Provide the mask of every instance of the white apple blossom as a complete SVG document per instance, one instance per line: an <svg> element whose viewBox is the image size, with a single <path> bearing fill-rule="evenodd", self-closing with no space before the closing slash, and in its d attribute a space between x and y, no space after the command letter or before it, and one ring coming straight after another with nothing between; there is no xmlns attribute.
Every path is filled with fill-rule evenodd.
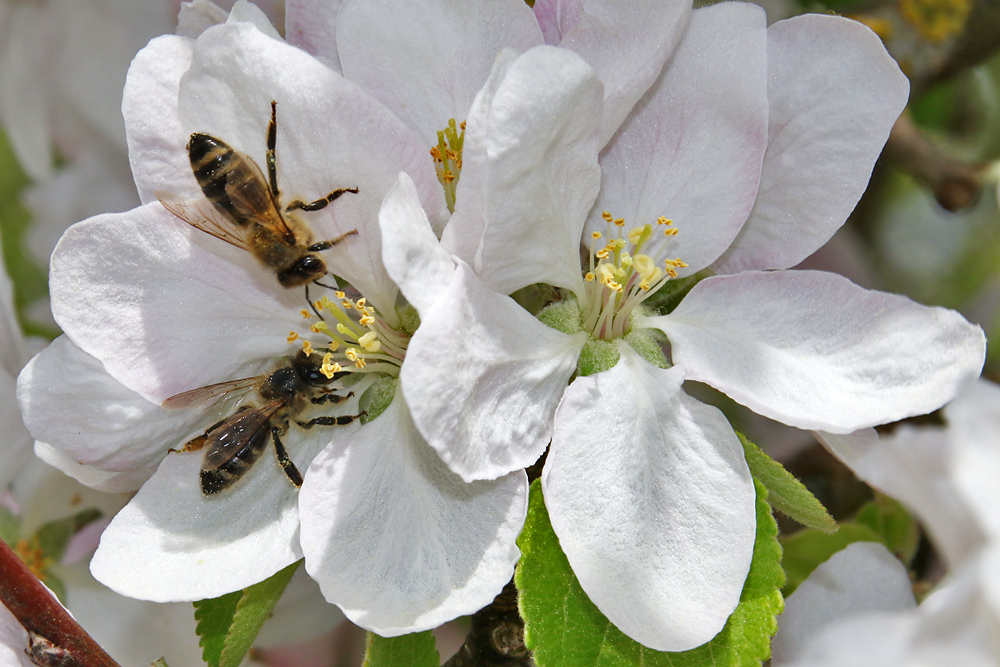
<svg viewBox="0 0 1000 667"><path fill-rule="evenodd" d="M294 464L306 474L300 494L268 453L228 491L206 498L199 486L200 453L167 453L214 422L210 415L160 409L161 401L194 388L258 374L294 350L289 330L320 351L334 347L329 336L302 319L309 311L301 289L286 289L249 254L192 228L165 210L155 193L165 191L178 198L201 198L185 146L192 132L209 133L263 164L271 101L277 101L276 171L283 201L321 196L336 188L359 188L322 211L300 213L319 238L333 238L355 228L358 233L324 254L334 272L352 286L376 312L383 348L392 351L384 364L370 363L391 385L402 361L396 307L396 288L382 266L377 216L383 198L403 170L412 175L421 205L438 221L444 214L443 197L425 146L387 109L315 58L283 42L262 16L241 3L226 24L207 29L196 39L167 35L151 42L132 63L123 104L133 173L143 206L124 214L96 216L69 229L54 253L50 282L54 315L66 334L31 362L20 378L19 398L28 425L51 461L99 486L142 487L106 530L91 566L96 578L124 594L150 600L189 600L216 596L258 582L301 557L327 597L361 625L387 635L429 628L486 605L510 578L518 553L514 541L527 511L525 473L469 485L447 469L413 427L401 391L390 404L368 409L367 423L305 430L293 426L285 439ZM357 370L356 398L341 414L357 412L356 400L378 375ZM345 328L368 326L347 317ZM351 347L373 346L369 337ZM325 299L330 316L338 305Z"/></svg>
<svg viewBox="0 0 1000 667"><path fill-rule="evenodd" d="M807 15L766 27L762 10L750 4L724 3L695 11L665 69L601 152L606 93L587 64L563 54L558 81L522 66L528 61L502 55L468 115L458 200L439 247L430 241L412 195L382 219L384 237L403 250L385 256L390 272L421 316L400 381L418 429L465 480L488 479L531 464L550 446L541 481L553 527L584 590L606 616L630 637L658 650L686 650L717 634L739 600L754 541L753 485L738 440L720 411L689 398L680 388L685 379L709 383L760 414L793 426L844 433L936 409L979 372L985 355L983 334L956 313L858 287L837 275L806 271L766 272L794 265L824 243L843 222L863 191L890 128L906 101L907 82L873 33L851 20ZM572 296L543 313L546 327L505 295L536 282L562 287ZM644 301L705 268L720 274L699 282L672 311L656 316ZM518 125L534 97L544 98L554 119ZM578 249L590 246L590 263L581 272ZM669 361L659 347L669 341Z"/></svg>
<svg viewBox="0 0 1000 667"><path fill-rule="evenodd" d="M981 379L943 409L946 426L902 426L881 439L870 429L848 436L823 435L824 443L868 483L898 498L913 510L944 557L949 570L943 582L916 608L911 604L884 604L889 596L878 591L909 589L907 576L898 560L891 567L899 572L891 583L883 569L871 567L877 561L896 560L877 545L853 545L818 568L788 600L774 643L775 667L837 667L860 664L925 667L997 665L1000 660L1000 607L998 567L1000 563L1000 523L997 518L997 477L1000 473L1000 386ZM843 605L830 604L835 591Z"/></svg>

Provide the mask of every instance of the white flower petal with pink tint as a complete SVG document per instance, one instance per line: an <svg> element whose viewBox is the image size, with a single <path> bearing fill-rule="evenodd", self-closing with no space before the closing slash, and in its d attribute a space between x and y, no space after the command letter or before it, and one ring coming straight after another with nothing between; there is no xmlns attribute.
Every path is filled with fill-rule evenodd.
<svg viewBox="0 0 1000 667"><path fill-rule="evenodd" d="M582 333L570 336L543 325L511 299L486 289L465 265L460 265L451 284L432 309L421 313L422 323L412 338L399 380L418 428L449 466L466 480L491 479L534 463L544 450L552 434L552 419L587 337Z"/></svg>
<svg viewBox="0 0 1000 667"><path fill-rule="evenodd" d="M625 4L606 0L584 0L579 3L564 2L559 5L561 38L557 45L577 53L592 67L605 86L605 94L600 146L606 145L632 109L659 75L684 33L691 10L691 0L634 0ZM543 16L536 6L536 14L541 25Z"/></svg>
<svg viewBox="0 0 1000 667"><path fill-rule="evenodd" d="M562 548L587 595L614 624L628 636L655 650L684 651L700 645L717 635L738 603L752 557L756 523L754 486L738 439L721 412L686 396L680 388L684 378L679 369L661 370L642 360L628 345L620 344L621 360L610 370L573 381L556 415L556 426L542 479L546 507Z"/></svg>
<svg viewBox="0 0 1000 667"><path fill-rule="evenodd" d="M344 75L362 86L391 110L419 135L428 148L437 144L437 132L444 129L451 118L460 123L466 119L473 99L488 77L498 53L505 48L523 51L542 44L543 39L530 7L523 3L506 0L479 0L475 2L432 0L399 3L388 0L346 0L341 6L337 19L337 47Z"/></svg>
<svg viewBox="0 0 1000 667"><path fill-rule="evenodd" d="M285 4L285 32L287 43L302 49L321 60L337 72L342 72L336 39L336 31L337 17L343 0L288 0Z"/></svg>
<svg viewBox="0 0 1000 667"><path fill-rule="evenodd" d="M951 399L960 388L978 375L986 349L983 332L952 310L922 306L902 296L865 290L834 274L806 271L751 272L705 279L692 289L672 314L642 319L641 325L661 329L669 338L674 363L683 368L686 378L707 383L760 414L799 428L844 433L933 411Z"/></svg>
<svg viewBox="0 0 1000 667"><path fill-rule="evenodd" d="M598 191L600 174L597 162L597 133L601 115L602 84L583 60L570 52L541 45L513 60L500 58L497 70L474 103L468 118L463 170L458 189L456 208L442 241L446 248L467 262L487 284L505 295L534 282L545 282L579 291L582 281L579 270L578 249L581 227Z"/></svg>
<svg viewBox="0 0 1000 667"><path fill-rule="evenodd" d="M655 256L653 250L669 243L670 258L679 257L689 266L678 271L681 276L693 274L709 265L723 253L740 229L753 207L767 138L767 60L765 15L755 4L723 3L694 11L687 30L669 64L601 154L602 187L585 231L605 232L604 210L630 227L654 223L661 215L676 221L678 236L653 235L646 252Z"/></svg>
<svg viewBox="0 0 1000 667"><path fill-rule="evenodd" d="M865 26L847 18L810 14L775 23L768 30L768 97L770 108L770 129L757 202L740 235L715 267L718 272L731 273L751 269L786 268L797 264L823 245L845 221L869 183L870 174L893 124L907 102L909 84L876 35Z"/></svg>
<svg viewBox="0 0 1000 667"><path fill-rule="evenodd" d="M997 515L997 509L1000 505L1000 489L996 479L1000 472L1000 386L981 379L944 409L953 450L952 457L952 476L956 489L977 520L978 524L993 541L1000 540L1000 519Z"/></svg>
<svg viewBox="0 0 1000 667"><path fill-rule="evenodd" d="M496 480L467 484L450 471L425 443L408 417L406 403L399 394L384 413L349 437L337 433L333 444L317 457L308 472L301 492L302 542L308 572L320 585L327 599L339 606L352 621L385 637L429 629L461 615L469 614L488 604L510 578L520 553L513 543L524 521L527 507L527 477L520 471Z"/></svg>

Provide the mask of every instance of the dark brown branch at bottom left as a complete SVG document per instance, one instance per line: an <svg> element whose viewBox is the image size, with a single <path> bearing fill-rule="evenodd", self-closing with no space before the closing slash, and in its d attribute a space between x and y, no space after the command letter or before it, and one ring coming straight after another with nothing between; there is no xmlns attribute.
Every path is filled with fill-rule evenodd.
<svg viewBox="0 0 1000 667"><path fill-rule="evenodd" d="M0 600L28 633L30 645L26 642L25 651L35 664L65 667L120 667L70 615L54 596L35 576L7 544L0 540Z"/></svg>

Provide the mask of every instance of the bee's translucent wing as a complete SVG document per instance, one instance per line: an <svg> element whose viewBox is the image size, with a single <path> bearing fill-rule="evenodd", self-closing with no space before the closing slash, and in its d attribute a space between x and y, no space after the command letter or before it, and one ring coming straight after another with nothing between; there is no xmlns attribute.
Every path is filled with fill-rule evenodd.
<svg viewBox="0 0 1000 667"><path fill-rule="evenodd" d="M268 436L271 416L286 403L282 398L268 403L260 407L243 410L233 415L208 433L205 444L206 448L201 470L211 471L220 468L245 449L255 438Z"/></svg>
<svg viewBox="0 0 1000 667"><path fill-rule="evenodd" d="M227 381L197 388L170 397L161 403L161 407L168 409L174 409L207 406L225 398L238 395L258 386L263 382L266 376L256 376Z"/></svg>
<svg viewBox="0 0 1000 667"><path fill-rule="evenodd" d="M181 220L202 231L244 250L251 251L249 243L248 229L244 226L239 225L227 215L217 209L206 199L179 199L165 192L157 191L156 196L163 206Z"/></svg>

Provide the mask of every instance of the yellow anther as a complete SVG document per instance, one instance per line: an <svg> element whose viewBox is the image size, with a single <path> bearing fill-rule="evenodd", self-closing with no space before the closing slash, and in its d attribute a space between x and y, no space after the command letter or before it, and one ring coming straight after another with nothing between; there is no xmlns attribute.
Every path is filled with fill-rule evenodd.
<svg viewBox="0 0 1000 667"><path fill-rule="evenodd" d="M604 235L600 232L596 231L591 234L592 239L597 240L601 239Z"/></svg>
<svg viewBox="0 0 1000 667"><path fill-rule="evenodd" d="M669 237L670 236L677 236L679 232L677 228L675 227L669 227L665 229L664 230L664 235Z"/></svg>
<svg viewBox="0 0 1000 667"><path fill-rule="evenodd" d="M345 350L345 355L347 359L355 363L360 357L357 349L352 347Z"/></svg>
<svg viewBox="0 0 1000 667"><path fill-rule="evenodd" d="M624 218L618 218L614 220L614 224L619 227L623 227L624 225Z"/></svg>
<svg viewBox="0 0 1000 667"><path fill-rule="evenodd" d="M609 248L605 247L595 253L595 256L599 259L603 259L607 258L610 253Z"/></svg>
<svg viewBox="0 0 1000 667"><path fill-rule="evenodd" d="M345 292L341 290L337 290L333 293L337 299L344 299L346 296Z"/></svg>
<svg viewBox="0 0 1000 667"><path fill-rule="evenodd" d="M313 352L313 346L309 340L302 340L302 348L306 355L311 355Z"/></svg>
<svg viewBox="0 0 1000 667"><path fill-rule="evenodd" d="M687 263L683 262L680 258L676 258L674 261L674 265L679 268L684 268L689 266Z"/></svg>
<svg viewBox="0 0 1000 667"><path fill-rule="evenodd" d="M294 342L299 337L298 333L294 331L290 331L286 339L287 342L290 343Z"/></svg>
<svg viewBox="0 0 1000 667"><path fill-rule="evenodd" d="M603 211L602 213L602 217L606 222L611 223L613 220L613 216L607 211Z"/></svg>
<svg viewBox="0 0 1000 667"><path fill-rule="evenodd" d="M585 281L588 282L593 282L596 278L594 273L592 272L587 272L584 277Z"/></svg>
<svg viewBox="0 0 1000 667"><path fill-rule="evenodd" d="M302 309L301 311L300 309L300 314L303 319L310 319L312 314L308 311L304 309Z"/></svg>
<svg viewBox="0 0 1000 667"><path fill-rule="evenodd" d="M439 162L442 161L441 155L439 150L437 146L435 146L430 149L430 153L434 160Z"/></svg>
<svg viewBox="0 0 1000 667"><path fill-rule="evenodd" d="M356 301L356 307L360 310L364 310L366 306L367 303L366 298L362 297Z"/></svg>
<svg viewBox="0 0 1000 667"><path fill-rule="evenodd" d="M359 338L358 341L359 345L368 352L374 353L379 351L381 347L381 342L379 341L376 332L370 331Z"/></svg>
<svg viewBox="0 0 1000 667"><path fill-rule="evenodd" d="M320 372L329 379L333 379L336 373L341 372L342 369L339 363L334 362L332 353L328 352L323 356L323 362L320 369Z"/></svg>
<svg viewBox="0 0 1000 667"><path fill-rule="evenodd" d="M657 224L662 225L671 225L673 224L673 220L665 217L664 216L660 216L657 220Z"/></svg>
<svg viewBox="0 0 1000 667"><path fill-rule="evenodd" d="M313 333L318 334L330 335L330 330L326 322L321 321L313 324L310 329Z"/></svg>
<svg viewBox="0 0 1000 667"><path fill-rule="evenodd" d="M363 326L367 327L374 323L375 319L372 315L366 314L360 318L359 323Z"/></svg>

